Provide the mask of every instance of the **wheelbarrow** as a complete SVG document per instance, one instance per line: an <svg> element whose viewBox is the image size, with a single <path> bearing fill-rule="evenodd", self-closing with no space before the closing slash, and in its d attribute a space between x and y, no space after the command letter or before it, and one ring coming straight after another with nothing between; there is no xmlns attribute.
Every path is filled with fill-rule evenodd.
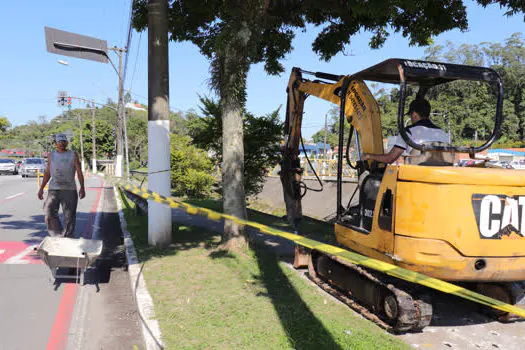
<svg viewBox="0 0 525 350"><path fill-rule="evenodd" d="M88 268L92 268L94 264L102 252L103 244L103 240L94 240L81 238L77 239L61 237L46 237L38 246L34 248L36 252L50 269L56 284L57 278L70 279L75 279L83 285L84 283L84 273ZM70 271L74 268L75 274L60 272L65 269Z"/></svg>

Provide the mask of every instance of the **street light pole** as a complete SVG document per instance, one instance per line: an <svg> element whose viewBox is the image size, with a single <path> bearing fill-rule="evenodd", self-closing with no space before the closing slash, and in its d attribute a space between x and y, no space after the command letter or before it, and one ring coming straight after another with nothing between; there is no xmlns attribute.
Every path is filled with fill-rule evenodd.
<svg viewBox="0 0 525 350"><path fill-rule="evenodd" d="M95 104L93 99L91 104L92 110L92 171L93 173L97 173L96 159L96 135L95 114Z"/></svg>
<svg viewBox="0 0 525 350"><path fill-rule="evenodd" d="M125 49L114 47L110 49L117 53L119 60L118 77L119 75L119 89L118 106L117 127L116 160L115 177L121 177L123 172L123 107L124 109L123 100L123 84L122 61L122 53L126 51Z"/></svg>
<svg viewBox="0 0 525 350"><path fill-rule="evenodd" d="M115 177L121 177L123 172L123 136L128 137L123 132L124 113L123 94L123 75L122 54L126 52L127 48L119 48L115 46L107 49L115 52L118 56L119 60L119 65L118 70L106 51L98 49L91 49L94 51L98 51L108 59L118 76L119 82L118 94L117 117L116 146L116 158ZM60 43L53 43L75 49L86 49L78 45L61 43ZM96 161L95 149L93 152L93 167L96 171ZM69 65L68 61L60 60L57 62L68 67ZM128 163L128 179L129 177L129 161ZM93 129L93 134L95 138L95 132ZM95 124L93 121L93 127Z"/></svg>

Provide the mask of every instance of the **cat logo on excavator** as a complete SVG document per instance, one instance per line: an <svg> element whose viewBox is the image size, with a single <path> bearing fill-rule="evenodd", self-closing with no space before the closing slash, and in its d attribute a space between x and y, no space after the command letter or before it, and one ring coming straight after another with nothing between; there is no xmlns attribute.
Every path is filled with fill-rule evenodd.
<svg viewBox="0 0 525 350"><path fill-rule="evenodd" d="M525 206L525 196L521 196L509 197L504 195L484 194L474 194L472 197L472 204L477 221L481 239L493 239L516 238L524 237L522 232L525 228L525 216L523 210Z"/></svg>

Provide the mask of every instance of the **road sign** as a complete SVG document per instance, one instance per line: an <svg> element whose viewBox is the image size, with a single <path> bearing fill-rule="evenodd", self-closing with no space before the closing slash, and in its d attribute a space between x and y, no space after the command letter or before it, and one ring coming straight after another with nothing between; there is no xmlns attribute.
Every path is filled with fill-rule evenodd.
<svg viewBox="0 0 525 350"><path fill-rule="evenodd" d="M48 52L68 56L91 60L104 63L108 63L107 46L107 41L91 37L68 32L48 27L45 27L46 47Z"/></svg>
<svg viewBox="0 0 525 350"><path fill-rule="evenodd" d="M68 96L66 91L59 91L58 93L57 100L57 104L59 107L63 107L65 106L67 101L66 102L67 96Z"/></svg>

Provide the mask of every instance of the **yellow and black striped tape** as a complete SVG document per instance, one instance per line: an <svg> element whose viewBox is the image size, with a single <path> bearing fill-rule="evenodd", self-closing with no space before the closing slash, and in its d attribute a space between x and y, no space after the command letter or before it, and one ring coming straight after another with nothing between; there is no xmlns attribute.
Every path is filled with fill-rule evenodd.
<svg viewBox="0 0 525 350"><path fill-rule="evenodd" d="M525 310L519 307L491 298L445 281L434 278L387 263L371 258L337 247L310 239L291 233L270 227L266 225L242 219L232 216L178 201L172 197L166 197L149 190L144 190L137 187L122 180L111 178L112 182L120 187L145 199L168 205L173 208L178 208L184 210L189 214L196 215L200 213L206 215L208 219L216 221L223 219L231 220L238 224L256 228L264 233L284 238L308 249L314 249L340 258L351 263L367 267L372 269L403 280L425 286L448 294L452 294L489 307L514 314L519 316L525 318Z"/></svg>

